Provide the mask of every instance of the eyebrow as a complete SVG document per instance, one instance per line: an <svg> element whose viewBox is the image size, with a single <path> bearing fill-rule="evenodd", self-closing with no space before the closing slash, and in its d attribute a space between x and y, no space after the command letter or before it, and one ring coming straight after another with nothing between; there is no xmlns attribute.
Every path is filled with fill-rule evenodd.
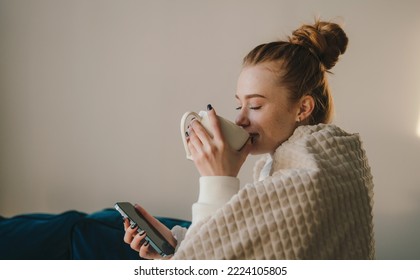
<svg viewBox="0 0 420 280"><path fill-rule="evenodd" d="M245 95L245 99L258 98L262 98L267 99L267 97L260 94L248 94L250 95ZM239 99L238 95L235 94L235 98L238 99Z"/></svg>

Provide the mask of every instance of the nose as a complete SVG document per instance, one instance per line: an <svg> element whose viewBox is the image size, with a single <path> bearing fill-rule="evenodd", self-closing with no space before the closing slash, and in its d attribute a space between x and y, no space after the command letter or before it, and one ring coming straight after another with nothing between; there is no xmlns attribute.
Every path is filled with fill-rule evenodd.
<svg viewBox="0 0 420 280"><path fill-rule="evenodd" d="M243 108L239 113L236 118L235 121L236 124L242 127L246 127L250 125L250 122L248 117L247 114L246 110Z"/></svg>

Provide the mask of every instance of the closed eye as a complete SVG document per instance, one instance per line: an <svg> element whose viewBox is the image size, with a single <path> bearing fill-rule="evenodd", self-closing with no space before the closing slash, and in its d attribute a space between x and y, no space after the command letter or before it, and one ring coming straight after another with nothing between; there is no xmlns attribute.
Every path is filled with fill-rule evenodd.
<svg viewBox="0 0 420 280"><path fill-rule="evenodd" d="M261 109L262 106L250 106L249 109L253 110L257 110ZM235 110L241 110L242 108L242 106L238 106L240 107L236 107Z"/></svg>

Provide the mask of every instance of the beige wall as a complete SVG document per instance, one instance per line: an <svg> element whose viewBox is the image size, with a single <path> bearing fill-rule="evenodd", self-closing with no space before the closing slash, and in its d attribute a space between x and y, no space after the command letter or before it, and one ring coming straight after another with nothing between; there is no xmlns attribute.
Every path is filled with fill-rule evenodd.
<svg viewBox="0 0 420 280"><path fill-rule="evenodd" d="M349 131L361 133L368 154L375 180L375 220L378 258L420 258L420 223L417 217L420 213L420 132L415 133L420 125L420 16L420 1L234 1L110 1L0 0L0 215L7 216L31 212L59 212L71 209L89 212L112 206L118 199L138 202L154 214L189 219L192 203L196 200L198 175L192 163L186 160L179 134L179 120L184 111L204 109L211 102L220 114L233 119L235 85L242 57L257 44L286 36L295 28L318 15L343 22L350 39L348 51L336 67L331 79L336 105L336 123ZM256 158L250 158L239 175L243 183L251 180L252 164Z"/></svg>

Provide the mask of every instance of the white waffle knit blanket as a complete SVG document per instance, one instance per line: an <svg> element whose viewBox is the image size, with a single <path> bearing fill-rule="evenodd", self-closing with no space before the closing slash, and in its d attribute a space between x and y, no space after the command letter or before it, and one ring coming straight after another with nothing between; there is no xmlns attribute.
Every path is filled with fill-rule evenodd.
<svg viewBox="0 0 420 280"><path fill-rule="evenodd" d="M173 259L374 259L374 245L372 215L373 184L369 165L358 135L347 133L335 126L322 124L314 126L302 126L297 128L292 136L277 149L273 156L272 170L271 175L262 181L246 185L215 213L191 226ZM258 161L254 169L254 177L258 178L268 156Z"/></svg>

